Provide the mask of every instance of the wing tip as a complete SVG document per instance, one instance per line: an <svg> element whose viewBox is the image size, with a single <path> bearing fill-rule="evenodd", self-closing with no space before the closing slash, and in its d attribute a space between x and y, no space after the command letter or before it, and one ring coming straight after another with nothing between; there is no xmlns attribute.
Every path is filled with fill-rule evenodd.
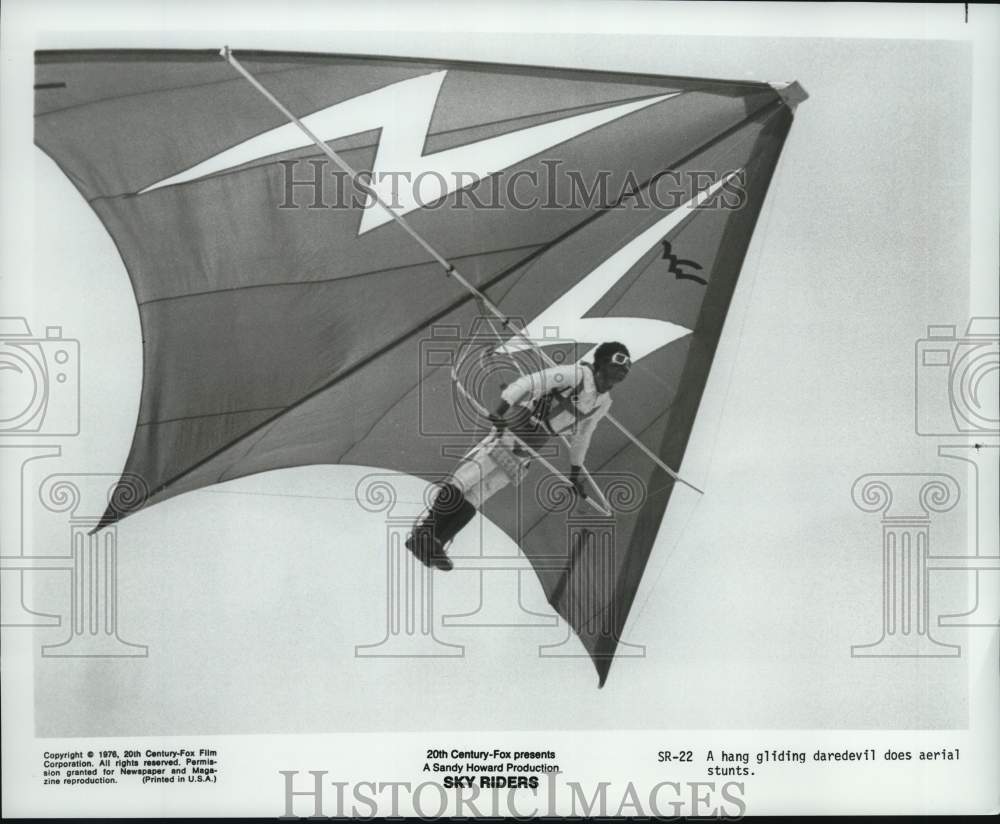
<svg viewBox="0 0 1000 824"><path fill-rule="evenodd" d="M771 87L775 90L784 103L793 111L801 103L808 99L809 95L798 81L771 83Z"/></svg>
<svg viewBox="0 0 1000 824"><path fill-rule="evenodd" d="M613 660L613 653L608 656L594 657L593 661L597 670L598 676L598 688L601 689L605 686Z"/></svg>
<svg viewBox="0 0 1000 824"><path fill-rule="evenodd" d="M89 534L93 535L108 526L113 525L124 516L116 510L110 504L95 526L90 530Z"/></svg>
<svg viewBox="0 0 1000 824"><path fill-rule="evenodd" d="M124 473L112 489L106 509L89 534L94 534L108 526L112 525L145 506L150 498L149 487L140 477L132 473Z"/></svg>

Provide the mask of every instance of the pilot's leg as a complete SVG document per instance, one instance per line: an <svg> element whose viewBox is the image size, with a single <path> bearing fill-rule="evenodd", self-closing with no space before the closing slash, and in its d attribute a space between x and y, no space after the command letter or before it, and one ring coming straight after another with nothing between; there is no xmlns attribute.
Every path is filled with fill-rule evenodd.
<svg viewBox="0 0 1000 824"><path fill-rule="evenodd" d="M461 462L447 482L442 485L429 512L406 540L406 547L424 563L442 570L451 570L453 566L445 551L446 546L474 518L477 508L487 499L509 483L509 479L492 458L488 449L481 449Z"/></svg>

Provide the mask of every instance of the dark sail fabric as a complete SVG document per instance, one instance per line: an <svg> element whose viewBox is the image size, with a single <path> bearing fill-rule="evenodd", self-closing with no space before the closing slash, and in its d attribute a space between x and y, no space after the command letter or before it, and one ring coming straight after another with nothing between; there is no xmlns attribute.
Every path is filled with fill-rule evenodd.
<svg viewBox="0 0 1000 824"><path fill-rule="evenodd" d="M143 332L144 371L139 416L125 472L144 479L148 492L115 496L103 524L185 491L276 468L321 463L371 465L438 480L483 430L458 418L451 363L485 327L480 304L355 186L338 178L322 154L216 53L168 51L38 52L36 70L36 142L70 178L113 236L133 284ZM605 283L569 326L586 330L587 318L623 318L617 338L628 344L630 328L652 320L629 379L615 390L613 414L669 465L679 467L751 235L792 118L793 99L768 84L354 56L246 53L241 63L355 169L421 175L432 197L417 200L405 181L398 199L409 223L508 315L530 323L579 285ZM532 496L527 507L511 505L513 488L498 494L483 510L532 558L549 600L576 630L604 680L674 483L611 425L601 424L586 460L591 473L631 472L649 493L639 508L618 513L609 587L593 588L593 571L569 556L563 514L553 513ZM576 337L572 343L549 342L545 351L576 359L601 340ZM594 267L637 244L643 253L598 278ZM495 406L497 386L482 382L483 402ZM443 339L451 360L430 358ZM567 557L560 569L549 561L554 553ZM672 323L675 333L654 341Z"/></svg>

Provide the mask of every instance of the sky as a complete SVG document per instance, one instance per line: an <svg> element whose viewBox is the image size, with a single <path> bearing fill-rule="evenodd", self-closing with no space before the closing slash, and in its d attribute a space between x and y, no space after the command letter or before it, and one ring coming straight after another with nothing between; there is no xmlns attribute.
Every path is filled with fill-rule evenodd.
<svg viewBox="0 0 1000 824"><path fill-rule="evenodd" d="M423 660L358 658L354 646L379 642L385 632L385 529L383 516L358 512L354 484L372 469L309 467L256 476L179 496L119 524L120 636L150 648L142 660L39 660L35 669L35 727L42 736L456 729L642 729L654 724L677 729L948 729L967 725L967 674L963 660L858 660L849 651L880 636L881 538L878 516L861 512L851 501L852 484L865 473L949 473L967 482L961 466L937 455L938 441L914 433L914 348L932 323L964 326L981 293L970 294L971 197L972 52L969 43L911 39L676 36L646 27L642 33L526 33L346 31L228 36L233 47L298 48L405 55L769 81L798 80L811 96L798 110L746 261L682 472L700 482L706 496L675 495L651 558L623 639L646 655L619 659L602 691L581 648L566 658L539 657L538 647L563 641L565 627L437 627L439 641L464 647L464 655ZM81 345L81 435L64 445L62 457L35 463L35 483L51 472L115 474L124 465L139 404L141 333L128 279L113 244L80 196L49 159L36 149L21 172L30 191L31 278L19 291L34 331L54 323ZM477 573L436 577L434 601L439 615L471 612L481 594ZM961 555L971 542L966 496L958 507L933 519L932 548ZM939 574L933 578L931 614L964 611L971 596L966 575ZM24 536L28 546L64 545L66 523L35 507ZM143 36L106 32L86 35L44 34L38 47L135 45ZM34 597L57 613L68 594L62 576L38 575ZM540 614L550 614L533 574L520 576L522 602ZM200 47L213 39L205 32L166 32L156 43ZM933 628L940 642L963 645L972 629ZM490 547L512 549L508 538L482 523ZM58 642L60 629L37 630L41 643ZM400 493L415 501L417 482Z"/></svg>

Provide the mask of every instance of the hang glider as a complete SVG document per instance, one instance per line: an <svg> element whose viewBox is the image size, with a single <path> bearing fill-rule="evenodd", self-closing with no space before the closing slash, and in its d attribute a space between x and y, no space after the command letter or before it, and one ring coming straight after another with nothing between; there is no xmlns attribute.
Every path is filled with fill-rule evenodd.
<svg viewBox="0 0 1000 824"><path fill-rule="evenodd" d="M485 514L515 539L533 563L551 604L575 629L604 682L680 466L748 244L803 90L761 83L377 57L239 52L242 74L214 51L88 51L36 53L36 144L58 164L98 215L118 246L135 292L143 333L144 370L139 417L124 472L145 479L148 494L114 496L101 526L175 495L257 472L306 464L337 463L383 467L435 480L449 474L456 444L471 446L484 434L464 419L448 364L481 332L483 309L505 319L505 348L489 337L490 349L523 358L578 359L603 339L623 340L633 353L633 374L615 392L616 425L602 424L588 454L591 473L631 473L647 490L641 508L616 514L612 584L583 616L569 606L592 582L592 570L536 562L565 547L565 520L528 496L515 508L512 489L494 496ZM331 152L370 178L355 180L329 164ZM613 631L595 629L594 614L607 612Z"/></svg>

